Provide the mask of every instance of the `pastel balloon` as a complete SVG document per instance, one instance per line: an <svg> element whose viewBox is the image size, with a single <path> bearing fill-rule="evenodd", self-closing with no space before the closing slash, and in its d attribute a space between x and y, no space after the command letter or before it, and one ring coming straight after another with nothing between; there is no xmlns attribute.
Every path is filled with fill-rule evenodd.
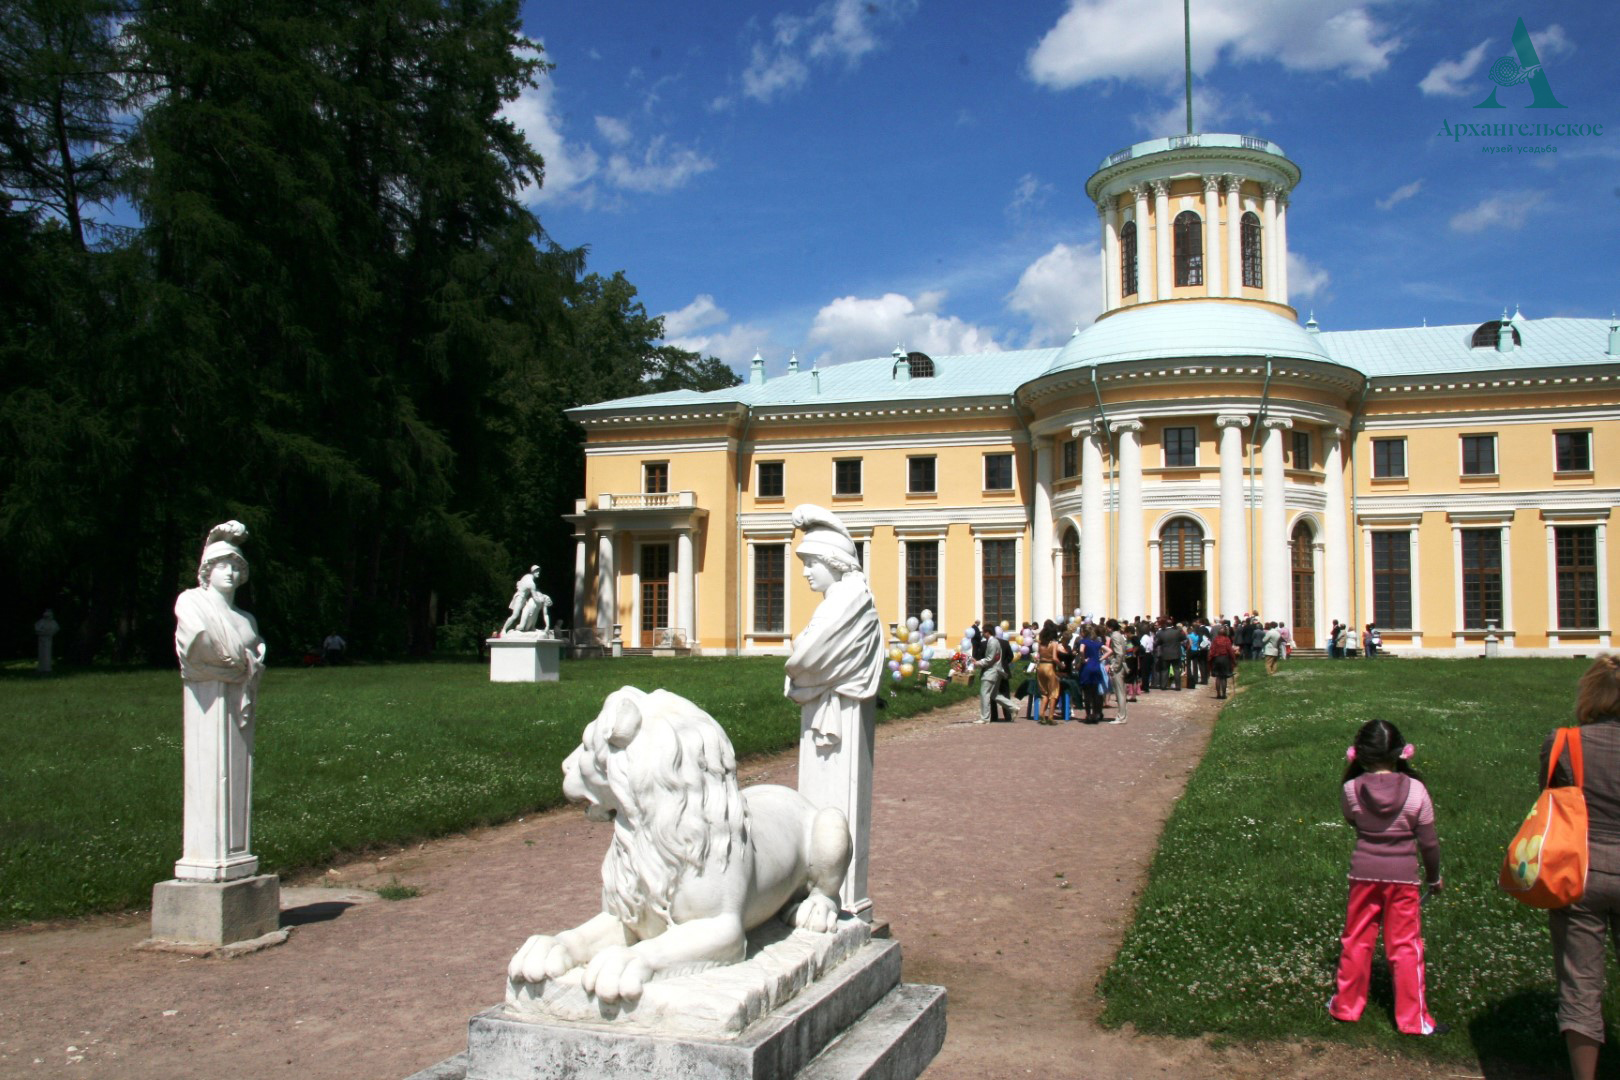
<svg viewBox="0 0 1620 1080"><path fill-rule="evenodd" d="M908 630L915 631L919 628L919 619L914 616L907 619L906 624Z"/></svg>

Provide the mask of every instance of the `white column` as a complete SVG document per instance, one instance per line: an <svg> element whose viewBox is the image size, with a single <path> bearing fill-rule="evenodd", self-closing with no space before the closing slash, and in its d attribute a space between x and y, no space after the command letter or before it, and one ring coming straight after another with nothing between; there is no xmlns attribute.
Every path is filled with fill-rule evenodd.
<svg viewBox="0 0 1620 1080"><path fill-rule="evenodd" d="M1219 596L1220 616L1236 616L1251 609L1251 593L1248 574L1250 545L1247 535L1243 478L1243 429L1250 424L1250 417L1243 414L1221 414L1215 419L1220 432L1219 443L1220 491Z"/></svg>
<svg viewBox="0 0 1620 1080"><path fill-rule="evenodd" d="M1157 618L1162 612L1161 587L1162 571L1161 539L1154 537L1148 541L1149 587L1149 609L1146 613L1150 619Z"/></svg>
<svg viewBox="0 0 1620 1080"><path fill-rule="evenodd" d="M1108 612L1108 556L1106 510L1106 494L1099 433L1087 428L1076 433L1081 435L1082 464L1080 602L1083 612L1092 617Z"/></svg>
<svg viewBox="0 0 1620 1080"><path fill-rule="evenodd" d="M1213 297L1226 295L1222 288L1219 196L1220 176L1211 174L1203 177L1205 222L1204 229L1204 270L1207 295Z"/></svg>
<svg viewBox="0 0 1620 1080"><path fill-rule="evenodd" d="M1462 525L1461 521L1453 520L1451 524L1454 613L1453 618L1453 645L1461 649L1466 643L1464 632L1465 624L1461 535Z"/></svg>
<svg viewBox="0 0 1620 1080"><path fill-rule="evenodd" d="M598 569L596 625L604 632L604 639L617 621L616 578L614 535L610 530L598 533Z"/></svg>
<svg viewBox="0 0 1620 1080"><path fill-rule="evenodd" d="M1217 595L1214 576L1210 571L1213 561L1214 538L1206 535L1201 542L1201 564L1205 570L1204 576L1205 588L1203 603L1202 617L1208 621L1221 614L1213 610Z"/></svg>
<svg viewBox="0 0 1620 1080"><path fill-rule="evenodd" d="M1421 593L1422 577L1419 544L1421 517L1407 533L1409 545L1409 578L1410 582L1412 646L1416 648L1422 648L1422 616Z"/></svg>
<svg viewBox="0 0 1620 1080"><path fill-rule="evenodd" d="M1122 419L1112 422L1111 429L1118 437L1118 521L1116 561L1118 588L1118 610L1110 613L1122 618L1148 614L1144 595L1145 571L1145 554L1141 452L1139 435L1144 425L1138 419Z"/></svg>
<svg viewBox="0 0 1620 1080"><path fill-rule="evenodd" d="M1282 279L1279 269L1279 247L1277 241L1277 199L1280 189L1272 184L1264 188L1262 251L1262 269L1265 299L1283 303L1279 289Z"/></svg>
<svg viewBox="0 0 1620 1080"><path fill-rule="evenodd" d="M1512 518L1502 525L1500 534L1501 556L1502 619L1499 629L1502 647L1510 648L1514 645L1516 636L1514 619L1511 532L1512 532Z"/></svg>
<svg viewBox="0 0 1620 1080"><path fill-rule="evenodd" d="M1323 429L1325 482L1324 541L1325 578L1324 585L1325 609L1321 615L1347 623L1353 618L1350 607L1350 560L1348 536L1348 511L1345 498L1343 474L1342 442L1345 432L1341 427L1331 426Z"/></svg>
<svg viewBox="0 0 1620 1080"><path fill-rule="evenodd" d="M1169 211L1168 192L1170 184L1169 180L1155 180L1152 185L1155 198L1154 223L1156 259L1157 294L1160 299L1173 296L1172 227Z"/></svg>
<svg viewBox="0 0 1620 1080"><path fill-rule="evenodd" d="M1242 177L1227 174L1225 178L1226 206L1226 235L1227 296L1242 297L1241 244L1241 223L1242 209L1240 197Z"/></svg>
<svg viewBox="0 0 1620 1080"><path fill-rule="evenodd" d="M1262 469L1261 562L1262 586L1261 610L1264 621L1290 622L1290 564L1287 534L1284 441L1293 424L1290 418L1268 417L1263 421Z"/></svg>
<svg viewBox="0 0 1620 1080"><path fill-rule="evenodd" d="M903 628L909 616L905 610L906 604L907 556L907 539L903 536L897 536L897 551L898 557L897 576L898 586L897 590L896 607L897 614L895 619Z"/></svg>
<svg viewBox="0 0 1620 1080"><path fill-rule="evenodd" d="M1032 523L1031 568L1031 616L1039 623L1053 617L1053 523L1052 500L1053 474L1053 440L1045 435L1034 438L1035 478Z"/></svg>
<svg viewBox="0 0 1620 1080"><path fill-rule="evenodd" d="M574 584L571 630L576 630L584 627L586 604L587 562L587 536L577 535L575 539Z"/></svg>
<svg viewBox="0 0 1620 1080"><path fill-rule="evenodd" d="M697 641L695 621L695 567L693 553L693 537L691 529L682 529L677 532L677 586L677 625L686 633L688 644L695 645Z"/></svg>
<svg viewBox="0 0 1620 1080"><path fill-rule="evenodd" d="M1105 310L1112 310L1120 305L1122 284L1120 276L1120 261L1118 231L1118 217L1115 199L1109 196L1098 202L1098 211L1103 224L1103 274Z"/></svg>
<svg viewBox="0 0 1620 1080"><path fill-rule="evenodd" d="M1139 302L1150 302L1157 298L1153 278L1148 272L1148 253L1151 240L1147 202L1148 187L1144 184L1136 184L1130 189L1135 199L1134 220L1136 227L1137 297Z"/></svg>
<svg viewBox="0 0 1620 1080"><path fill-rule="evenodd" d="M1598 622L1605 632L1599 640L1600 647L1610 648L1608 563L1606 533L1606 520L1596 523L1596 548L1595 559L1597 570Z"/></svg>
<svg viewBox="0 0 1620 1080"><path fill-rule="evenodd" d="M1278 300L1285 304L1289 302L1287 221L1288 192L1284 191L1279 193L1277 202L1275 246L1276 260L1275 276L1278 283Z"/></svg>

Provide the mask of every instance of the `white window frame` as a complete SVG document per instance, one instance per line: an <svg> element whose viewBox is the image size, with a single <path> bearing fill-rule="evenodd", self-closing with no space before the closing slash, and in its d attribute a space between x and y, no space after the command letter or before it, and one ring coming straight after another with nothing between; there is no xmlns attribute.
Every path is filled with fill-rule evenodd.
<svg viewBox="0 0 1620 1080"><path fill-rule="evenodd" d="M1500 476L1500 440L1497 432L1460 432L1458 439L1458 462L1459 476L1469 478L1496 477ZM1492 469L1487 472L1476 472L1472 473L1464 471L1465 462L1463 448L1467 439L1489 439L1491 444L1492 460Z"/></svg>
<svg viewBox="0 0 1620 1080"><path fill-rule="evenodd" d="M1452 534L1453 604L1453 645L1458 648L1466 648L1468 635L1477 637L1484 632L1484 628L1468 628L1464 620L1462 533L1465 529L1488 529L1496 526L1500 531L1501 556L1502 624L1495 631L1503 647L1512 648L1516 637L1513 597L1511 526L1513 522L1513 510L1504 508L1448 512Z"/></svg>

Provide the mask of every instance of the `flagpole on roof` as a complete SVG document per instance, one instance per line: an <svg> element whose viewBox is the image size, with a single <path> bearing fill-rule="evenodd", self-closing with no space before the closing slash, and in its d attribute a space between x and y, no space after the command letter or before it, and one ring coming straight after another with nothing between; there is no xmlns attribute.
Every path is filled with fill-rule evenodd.
<svg viewBox="0 0 1620 1080"><path fill-rule="evenodd" d="M1187 131L1188 135L1194 134L1192 74L1191 55L1190 16L1190 0L1184 0L1184 34L1185 56Z"/></svg>

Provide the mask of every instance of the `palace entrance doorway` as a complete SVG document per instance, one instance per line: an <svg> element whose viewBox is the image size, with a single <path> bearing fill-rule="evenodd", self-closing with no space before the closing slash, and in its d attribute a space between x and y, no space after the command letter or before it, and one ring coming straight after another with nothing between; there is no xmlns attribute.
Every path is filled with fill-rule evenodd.
<svg viewBox="0 0 1620 1080"><path fill-rule="evenodd" d="M1308 523L1301 522L1295 527L1290 544L1292 589L1292 618L1290 630L1295 647L1305 649L1316 648L1315 628L1316 622L1315 606L1314 537Z"/></svg>
<svg viewBox="0 0 1620 1080"><path fill-rule="evenodd" d="M640 550L640 594L639 622L641 648L649 648L660 644L661 631L670 626L670 544L644 544Z"/></svg>
<svg viewBox="0 0 1620 1080"><path fill-rule="evenodd" d="M1163 612L1180 623L1194 619L1202 619L1205 614L1203 609L1206 592L1205 570L1180 570L1176 571L1165 571L1163 575Z"/></svg>

